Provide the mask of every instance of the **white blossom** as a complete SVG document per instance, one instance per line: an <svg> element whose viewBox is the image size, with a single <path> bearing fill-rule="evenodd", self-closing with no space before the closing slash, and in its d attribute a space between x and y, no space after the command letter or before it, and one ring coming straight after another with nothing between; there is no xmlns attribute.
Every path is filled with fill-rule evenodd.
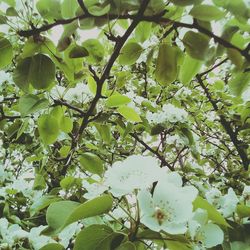
<svg viewBox="0 0 250 250"><path fill-rule="evenodd" d="M143 189L148 187L154 182L158 180L161 174L161 170L156 159L154 157L148 156L132 155L127 158L123 161L120 161L113 164L113 166L106 171L105 176L106 179L105 184L111 188L110 192L115 196L120 196L128 194L132 192L136 189Z"/></svg>
<svg viewBox="0 0 250 250"><path fill-rule="evenodd" d="M170 181L160 181L156 186L152 197L148 191L144 190L140 191L138 195L139 206L141 211L141 222L149 228L153 230L158 232L162 230L168 233L173 234L182 234L186 232L187 228L187 222L192 216L193 205L192 204L198 193L197 189L192 186L180 187L181 182L179 179L178 175L173 176L169 178Z"/></svg>

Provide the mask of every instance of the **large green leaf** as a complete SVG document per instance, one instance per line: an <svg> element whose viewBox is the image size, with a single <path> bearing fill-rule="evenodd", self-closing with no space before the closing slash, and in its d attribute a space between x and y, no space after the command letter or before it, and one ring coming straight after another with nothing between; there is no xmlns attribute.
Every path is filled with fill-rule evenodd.
<svg viewBox="0 0 250 250"><path fill-rule="evenodd" d="M230 80L229 83L229 88L231 93L236 96L240 96L249 85L250 83L250 72L239 72L241 73L234 74Z"/></svg>
<svg viewBox="0 0 250 250"><path fill-rule="evenodd" d="M55 66L51 59L47 56L42 54L37 54L37 55L23 59L19 62L15 70L14 69L13 79L17 86L21 88L22 90L27 92L29 88L29 84L32 84L35 89L47 89L53 82L55 78Z"/></svg>
<svg viewBox="0 0 250 250"><path fill-rule="evenodd" d="M59 134L59 125L58 121L54 116L45 114L43 115L41 115L38 120L38 126L39 134L44 144L51 144L55 142L56 141Z"/></svg>
<svg viewBox="0 0 250 250"><path fill-rule="evenodd" d="M222 19L225 15L225 12L222 11L216 7L211 5L207 5L203 4L205 5L197 5L192 8L190 12L190 15L194 16L193 17L203 21L209 21Z"/></svg>
<svg viewBox="0 0 250 250"><path fill-rule="evenodd" d="M35 89L45 89L49 87L53 82L55 78L55 66L51 59L49 57L42 54L39 54L32 57L31 62L29 73L29 78L28 78L30 82Z"/></svg>
<svg viewBox="0 0 250 250"><path fill-rule="evenodd" d="M80 203L72 201L59 201L51 204L48 208L46 214L46 220L48 224L51 228L55 230L59 230L62 229L65 224L66 221L70 216L74 210L78 207L79 207Z"/></svg>
<svg viewBox="0 0 250 250"><path fill-rule="evenodd" d="M152 23L148 22L140 22L136 28L135 30L135 34L137 41L142 43L149 39L151 32L152 27Z"/></svg>
<svg viewBox="0 0 250 250"><path fill-rule="evenodd" d="M8 39L4 38L5 37L0 36L0 68L1 69L5 67L11 63L13 56L13 49L11 44Z"/></svg>
<svg viewBox="0 0 250 250"><path fill-rule="evenodd" d="M65 227L70 224L77 221L82 219L99 215L101 215L108 212L112 207L113 203L113 199L110 195L104 194L106 195L103 195L88 201L82 204L73 210L69 217L67 218L63 227Z"/></svg>
<svg viewBox="0 0 250 250"><path fill-rule="evenodd" d="M61 9L60 0L52 0L54 1L48 0L40 0L36 2L36 7L40 15L44 18L52 21L55 19L61 19L62 17L61 13Z"/></svg>
<svg viewBox="0 0 250 250"><path fill-rule="evenodd" d="M128 241L122 244L117 248L115 249L118 250L136 250L137 249L135 245L134 244L134 243Z"/></svg>
<svg viewBox="0 0 250 250"><path fill-rule="evenodd" d="M73 250L98 250L101 248L98 248L99 244L104 240L110 235L113 233L113 230L109 227L105 225L92 225L85 228L77 235L75 243Z"/></svg>
<svg viewBox="0 0 250 250"><path fill-rule="evenodd" d="M199 71L202 65L202 61L193 58L187 54L186 53L183 64L180 69L179 76L180 81L184 84L188 84Z"/></svg>
<svg viewBox="0 0 250 250"><path fill-rule="evenodd" d="M79 160L82 167L86 170L90 172L95 174L102 175L104 169L103 167L103 163L101 159L96 155L92 153L88 152L81 154Z"/></svg>
<svg viewBox="0 0 250 250"><path fill-rule="evenodd" d="M19 110L22 116L26 116L26 115L34 113L49 106L49 101L45 98L41 98L41 100L38 96L30 94L29 94L22 96L19 100Z"/></svg>
<svg viewBox="0 0 250 250"><path fill-rule="evenodd" d="M75 17L75 13L78 7L78 3L77 0L63 0L61 4L61 9L62 17L65 18L70 18Z"/></svg>
<svg viewBox="0 0 250 250"><path fill-rule="evenodd" d="M209 202L202 198L202 197L199 196L194 200L193 205L195 210L199 208L206 210L208 214L208 218L217 224L219 224L225 226L230 226L226 221L222 215L216 210L214 206L209 203Z"/></svg>
<svg viewBox="0 0 250 250"><path fill-rule="evenodd" d="M160 46L156 63L155 76L156 80L162 85L165 86L172 82L176 80L178 72L177 67L178 54L177 49L172 46L165 43L162 43Z"/></svg>
<svg viewBox="0 0 250 250"><path fill-rule="evenodd" d="M107 212L112 208L113 200L110 195L103 195L93 199L81 204L77 202L69 201L61 201L52 203L47 210L46 215L46 220L49 226L49 232L55 234L59 232L68 225L82 219L99 215L101 215Z"/></svg>
<svg viewBox="0 0 250 250"><path fill-rule="evenodd" d="M131 99L128 97L124 95L118 94L113 94L115 95L111 95L106 101L106 105L109 107L119 107L119 106L127 104L131 102Z"/></svg>
<svg viewBox="0 0 250 250"><path fill-rule="evenodd" d="M183 38L183 43L186 49L186 52L192 57L199 60L204 60L206 59L208 55L209 39L206 35L199 33L198 33L191 31L187 31Z"/></svg>
<svg viewBox="0 0 250 250"><path fill-rule="evenodd" d="M132 42L128 42L122 49L120 53L120 55L118 59L120 64L123 65L131 65L135 63L140 56L143 50L143 49L138 43Z"/></svg>

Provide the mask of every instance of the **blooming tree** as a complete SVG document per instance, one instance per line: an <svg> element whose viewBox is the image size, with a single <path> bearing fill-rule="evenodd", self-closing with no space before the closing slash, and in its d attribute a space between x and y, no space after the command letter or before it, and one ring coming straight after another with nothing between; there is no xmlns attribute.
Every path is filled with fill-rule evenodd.
<svg viewBox="0 0 250 250"><path fill-rule="evenodd" d="M148 249L191 250L250 250L250 180L249 176L250 150L250 41L249 37L250 3L245 0L20 0L0 0L0 222L0 249L64 250L144 250Z"/></svg>

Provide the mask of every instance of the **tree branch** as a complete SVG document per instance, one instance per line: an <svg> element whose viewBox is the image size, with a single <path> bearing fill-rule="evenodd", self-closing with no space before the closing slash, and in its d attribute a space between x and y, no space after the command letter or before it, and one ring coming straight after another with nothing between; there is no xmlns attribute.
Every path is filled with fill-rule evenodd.
<svg viewBox="0 0 250 250"><path fill-rule="evenodd" d="M235 147L241 159L243 166L245 170L248 170L249 162L248 156L247 155L243 147L242 148L242 143L237 137L237 133L235 133L230 124L223 115L219 113L220 109L218 107L216 102L212 97L207 87L204 84L201 75L198 74L196 77L197 77L198 82L204 91L209 101L214 109L217 113L220 119L220 123L221 123L225 131L226 131Z"/></svg>
<svg viewBox="0 0 250 250"><path fill-rule="evenodd" d="M123 46L135 28L139 23L140 22L144 12L150 0L144 0L142 3L140 8L136 16L122 37L118 40L117 40L115 45L114 50L108 62L104 68L104 69L100 78L96 78L97 89L96 90L96 94L90 105L90 106L85 115L78 131L72 140L71 147L71 151L69 155L68 155L66 159L66 163L61 172L62 175L66 175L67 169L71 161L73 155L75 151L80 137L84 130L87 126L90 120L89 121L90 116L92 116L94 110L99 100L102 96L101 94L102 90L102 87L104 83L108 78L112 67L118 57Z"/></svg>
<svg viewBox="0 0 250 250"><path fill-rule="evenodd" d="M153 149L147 144L137 136L138 135L134 133L130 133L131 138L132 137L142 145L149 151L152 153L162 162L163 166L167 166L171 171L174 171L173 165L172 167L159 152Z"/></svg>

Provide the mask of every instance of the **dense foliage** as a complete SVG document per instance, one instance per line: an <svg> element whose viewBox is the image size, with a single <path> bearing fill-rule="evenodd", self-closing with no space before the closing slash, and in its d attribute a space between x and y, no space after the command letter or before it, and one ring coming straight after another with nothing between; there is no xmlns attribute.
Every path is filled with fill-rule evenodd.
<svg viewBox="0 0 250 250"><path fill-rule="evenodd" d="M250 151L250 7L249 2L241 0L48 0L0 0L0 202L0 249L83 250L143 250L147 249L194 250L205 249L250 250L250 184L249 173Z"/></svg>

